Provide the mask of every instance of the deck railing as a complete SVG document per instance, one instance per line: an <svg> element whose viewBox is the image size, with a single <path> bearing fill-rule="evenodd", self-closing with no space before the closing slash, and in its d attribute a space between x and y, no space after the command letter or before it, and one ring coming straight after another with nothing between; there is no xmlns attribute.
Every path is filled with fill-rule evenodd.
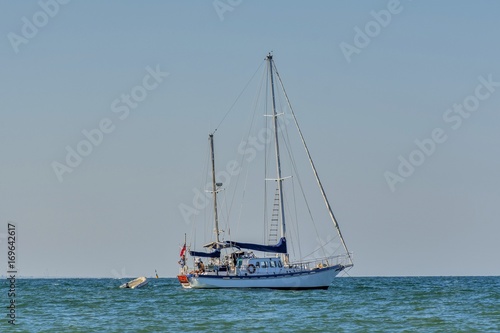
<svg viewBox="0 0 500 333"><path fill-rule="evenodd" d="M352 258L352 253L348 253L350 255L346 254L321 258L304 261L296 262L290 262L289 268L294 268L300 270L309 270L317 268L317 269L335 266L337 265L341 265L345 267L350 267L353 265L351 260Z"/></svg>
<svg viewBox="0 0 500 333"><path fill-rule="evenodd" d="M301 271L331 267L338 265L342 265L344 268L351 267L353 254L351 253L339 255L300 261L291 262L287 265L282 266L284 270ZM210 274L217 273L217 275L226 275L239 274L239 272L247 272L248 265L244 264L238 267L228 267L223 271L219 271L219 266L211 264L206 264L204 272ZM201 273L185 266L179 273L181 274L192 273Z"/></svg>

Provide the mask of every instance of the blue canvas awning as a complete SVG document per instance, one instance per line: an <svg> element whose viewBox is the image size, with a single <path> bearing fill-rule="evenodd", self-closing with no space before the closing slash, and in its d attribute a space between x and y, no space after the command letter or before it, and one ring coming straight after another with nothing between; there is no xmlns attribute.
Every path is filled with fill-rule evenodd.
<svg viewBox="0 0 500 333"><path fill-rule="evenodd" d="M279 240L278 244L274 245L265 245L249 243L237 242L226 242L231 245L229 246L240 248L264 252L277 253L287 253L286 239L284 237Z"/></svg>
<svg viewBox="0 0 500 333"><path fill-rule="evenodd" d="M203 257L212 258L216 258L220 257L220 252L221 251L217 250L211 253L201 252L193 251L189 251L191 256L196 257Z"/></svg>

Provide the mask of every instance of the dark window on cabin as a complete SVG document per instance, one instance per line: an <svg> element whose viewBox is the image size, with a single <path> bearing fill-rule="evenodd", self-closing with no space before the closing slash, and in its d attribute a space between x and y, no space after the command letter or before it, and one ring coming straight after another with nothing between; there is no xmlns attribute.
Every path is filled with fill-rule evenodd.
<svg viewBox="0 0 500 333"><path fill-rule="evenodd" d="M260 261L260 265L262 268L266 268L267 266L267 262L266 261L262 261L261 263Z"/></svg>
<svg viewBox="0 0 500 333"><path fill-rule="evenodd" d="M275 266L276 268L276 262L274 261L270 261L270 267L274 268Z"/></svg>
<svg viewBox="0 0 500 333"><path fill-rule="evenodd" d="M278 267L282 268L280 267L282 267L282 262L280 261L278 261Z"/></svg>
<svg viewBox="0 0 500 333"><path fill-rule="evenodd" d="M258 262L256 262L255 265L257 268L260 267L260 263Z"/></svg>

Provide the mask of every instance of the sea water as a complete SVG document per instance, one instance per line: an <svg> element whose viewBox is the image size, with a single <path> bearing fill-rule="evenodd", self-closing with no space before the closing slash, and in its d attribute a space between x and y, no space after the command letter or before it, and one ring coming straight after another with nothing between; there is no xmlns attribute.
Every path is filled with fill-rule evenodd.
<svg viewBox="0 0 500 333"><path fill-rule="evenodd" d="M0 332L233 332L500 332L500 277L396 277L350 278L336 278L328 290L292 291L257 289L235 290L184 290L175 279L150 279L147 286L136 290L118 288L127 280L107 279L17 279L16 284L16 326L8 323L8 284L2 283L0 301L4 313L0 318Z"/></svg>

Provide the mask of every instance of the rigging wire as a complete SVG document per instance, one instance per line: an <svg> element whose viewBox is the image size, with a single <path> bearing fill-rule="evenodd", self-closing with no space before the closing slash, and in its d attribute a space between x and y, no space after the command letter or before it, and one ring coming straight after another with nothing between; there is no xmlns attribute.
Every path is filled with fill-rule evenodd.
<svg viewBox="0 0 500 333"><path fill-rule="evenodd" d="M226 221L224 230L220 230L224 233L229 227L229 217L228 208L226 191L223 190L225 189L221 189L220 191L223 195L223 197L221 201L221 219ZM221 240L225 240L223 236Z"/></svg>
<svg viewBox="0 0 500 333"><path fill-rule="evenodd" d="M212 223L207 223L209 213L207 209L203 209L204 213L204 221L203 223L205 227L204 230L203 241L205 242L210 239L210 238L212 234L212 230L208 228L212 227ZM210 147L211 146L207 145L207 155L206 159L207 163L205 163L205 180L202 187L202 193L204 196L206 192L207 191L206 186L208 183L209 172L208 172L210 160ZM205 196L204 199L207 200L207 197ZM207 237L207 234L211 235Z"/></svg>
<svg viewBox="0 0 500 333"><path fill-rule="evenodd" d="M314 228L315 233L317 238L320 239L320 236L318 231L318 227L315 220L311 210L309 202L303 186L302 184L302 180L299 174L297 165L290 146L288 142L282 138L285 143L285 147L287 152L290 159L290 163L292 166L293 171L301 192L305 205L306 205L309 216ZM326 256L325 252L323 255Z"/></svg>
<svg viewBox="0 0 500 333"><path fill-rule="evenodd" d="M317 226L310 207L309 202L307 199L300 175L299 174L298 169L293 152L291 148L289 133L285 125L285 129L280 132L283 143L284 141L285 148L288 154L292 168L294 174L302 194L303 199L308 211L310 219L313 225L318 240L320 237ZM298 220L296 220L297 226L297 233L299 236L298 227ZM298 237L298 244L300 244L300 240ZM324 252L323 254L325 257L326 255Z"/></svg>
<svg viewBox="0 0 500 333"><path fill-rule="evenodd" d="M243 189L242 198L241 202L239 215L237 220L238 224L237 222L236 232L238 231L240 224L242 214L243 210L244 203L246 191L247 182L248 178L248 169L246 173L245 181Z"/></svg>
<svg viewBox="0 0 500 333"><path fill-rule="evenodd" d="M201 184L199 187L203 196L204 200L208 200L205 195L205 187L207 183L208 179L208 163L204 163L205 165L201 178ZM204 225L203 232L204 230L203 240L207 240L207 231L206 229L208 224L207 221L207 214L208 214L206 209L202 209L203 211L203 227ZM197 242L197 232L198 228L196 228L196 224L198 219L199 218L195 217L193 225L192 224L193 245L196 246ZM205 156L205 161L208 161L210 154L209 144L208 146L207 144Z"/></svg>
<svg viewBox="0 0 500 333"><path fill-rule="evenodd" d="M321 250L323 251L323 256L326 257L331 257L335 255L341 247L343 245L339 244L336 248L331 254L327 255L325 254L324 249L326 246L336 240L336 238L331 238L330 240L322 245L319 246L311 252L304 257L306 258L312 256L317 252Z"/></svg>
<svg viewBox="0 0 500 333"><path fill-rule="evenodd" d="M257 69L249 80L246 84L243 89L237 97L236 99L225 114L221 120L212 133L213 135L217 131L226 118L233 109L239 99L245 91L248 86L255 76L262 66L265 60L263 60Z"/></svg>
<svg viewBox="0 0 500 333"><path fill-rule="evenodd" d="M313 225L314 229L317 239L321 239L320 238L317 225L312 213L302 182L298 169L291 145L289 133L287 126L281 126L280 129L283 128L283 129L279 131L289 157L291 166L296 178L297 178L297 182L301 191L303 199L307 207L310 219ZM283 85L277 69L274 64L274 69L278 78L280 82L281 90L286 98L286 92ZM292 106L288 103L289 108L291 113L293 111ZM324 256L327 257L323 247L321 247ZM298 231L298 220L296 220L297 226L297 234L300 235ZM280 97L279 101L281 106L282 101ZM298 239L298 244L300 244L300 239ZM285 108L282 106L283 110Z"/></svg>
<svg viewBox="0 0 500 333"><path fill-rule="evenodd" d="M338 223L334 215L321 183L317 174L316 169L313 162L301 131L299 126L289 99L280 76L275 66L277 76L290 109L292 115L296 126L302 141L307 154L309 158L310 163L314 173L319 187L330 215L332 221L337 231L339 237L346 252L347 257L352 265L352 258L343 237Z"/></svg>
<svg viewBox="0 0 500 333"><path fill-rule="evenodd" d="M297 183L300 189L317 237L320 239L317 227L299 175L289 135L289 131L286 126L286 113L282 111L285 119L277 122L278 126L278 131L277 136L281 137L289 157L290 161L292 177L294 173L297 179ZM290 229L290 239L292 239L292 232L297 234L299 256L302 260L302 252L300 246L297 204L295 189L295 183L292 178L293 205L288 203L289 199L285 194L282 199L286 203L285 208L286 212L292 215L290 210L294 207L296 230ZM288 104L284 103L282 94L277 94L278 110L282 110L286 109L287 104L295 123L296 122L295 115L274 62L275 61L267 62L266 60L267 67L272 66L280 83L281 89ZM241 174L239 171L238 173L232 197L229 199L225 194L221 204L221 210L225 209L226 217L226 229L229 230L230 218ZM250 134L254 128L255 122L255 118L262 91L263 81L266 82L265 96L267 101L269 96L269 80L264 80L266 72L264 72L261 81L257 96L254 102L254 108L251 119L251 124L247 134L246 139L250 138ZM234 108L237 103L262 66L261 63L222 119L216 127L212 134L216 132ZM267 218L268 210L268 188L267 181L263 180L265 184L264 189L264 242L266 238L265 233L267 229L271 229ZM241 206L237 222L237 228L239 228L241 220L245 198L249 172L247 169L243 188ZM267 142L264 143L264 174L267 179L269 155L272 151L268 146ZM319 248L315 249L310 255L321 250L326 258L325 249L326 245L330 244L335 239L331 239L324 244L321 244ZM240 168L249 163L245 157L245 154L239 154L241 155L239 164ZM336 221L334 217L334 224L337 228L342 244L345 245ZM269 122L268 117L264 117L264 121L265 129L268 129ZM208 176L208 163L205 174L205 181L204 185L207 184ZM267 116L269 109L268 102L264 102L265 110ZM292 246L292 253L295 254L294 248ZM300 135L302 136L297 124L296 124ZM341 247L339 245L334 253ZM207 214L204 217L206 223ZM230 239L232 234L228 233ZM206 226L211 224L203 223ZM347 254L350 260L349 251ZM306 152L308 153L306 146Z"/></svg>
<svg viewBox="0 0 500 333"><path fill-rule="evenodd" d="M295 219L297 230L299 229L298 219L299 220L297 209L297 206L295 188L295 182L293 178L292 179L292 189L293 201L294 207ZM298 244L299 256L301 259L302 261L302 254L300 238L298 240Z"/></svg>
<svg viewBox="0 0 500 333"><path fill-rule="evenodd" d="M296 232L296 237L298 245L298 256L296 255L295 248L294 246L291 246L292 252L292 257L301 259L301 251L300 247L299 236L300 232L298 228L298 226L296 230L293 227L297 226L290 223L287 225L291 227L287 230L290 235L291 236L287 238L291 240L293 239L293 232ZM290 216L292 216L290 209L291 204L290 206L288 203L288 197L286 193L286 191L283 195L283 199L285 204L284 206L287 213L288 219L289 222L290 220ZM290 243L293 244L293 241Z"/></svg>
<svg viewBox="0 0 500 333"><path fill-rule="evenodd" d="M243 135L241 141L242 142L250 137L250 134L254 126L256 113L258 108L258 103L262 89L263 82L265 81L265 72L263 74L260 85L257 91L257 94L253 104L254 104L253 111L249 128L245 138ZM236 192L238 188L238 184L240 179L241 172L237 175L229 209L229 216L232 210L234 201L236 196ZM242 202L239 215L237 222L237 227L238 229L241 221L241 215L243 207L243 201L245 197L246 186L248 177L248 169L247 171L246 178L244 187L242 195ZM246 159L245 158L245 154L241 154L239 163L240 169L243 169L245 164Z"/></svg>

